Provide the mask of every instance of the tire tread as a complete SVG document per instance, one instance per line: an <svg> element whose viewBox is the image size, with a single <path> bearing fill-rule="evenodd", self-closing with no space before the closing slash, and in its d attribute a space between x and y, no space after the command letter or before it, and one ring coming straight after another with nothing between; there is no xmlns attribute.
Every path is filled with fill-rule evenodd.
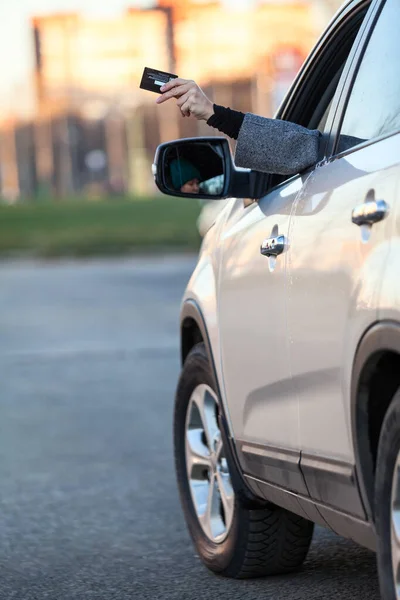
<svg viewBox="0 0 400 600"><path fill-rule="evenodd" d="M244 560L236 576L238 578L250 578L276 574L283 574L291 572L299 568L305 559L309 548L312 534L312 524L302 518L283 509L263 509L251 512L247 539L244 543L245 547Z"/></svg>

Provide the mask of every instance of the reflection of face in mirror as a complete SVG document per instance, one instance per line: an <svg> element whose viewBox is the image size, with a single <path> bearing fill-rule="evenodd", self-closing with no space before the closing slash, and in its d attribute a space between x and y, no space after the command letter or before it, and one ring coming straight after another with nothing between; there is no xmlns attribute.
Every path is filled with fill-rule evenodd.
<svg viewBox="0 0 400 600"><path fill-rule="evenodd" d="M223 192L225 179L224 172L223 152L221 148L218 144L206 143L187 143L168 149L166 158L165 169L166 185L172 190L186 194L196 195L200 194L208 196L220 196Z"/></svg>
<svg viewBox="0 0 400 600"><path fill-rule="evenodd" d="M180 191L184 193L189 193L198 194L200 190L200 184L199 179L195 178L187 182L181 187Z"/></svg>
<svg viewBox="0 0 400 600"><path fill-rule="evenodd" d="M200 175L199 171L191 162L184 158L179 159L174 159L170 165L170 170L172 182L174 189L183 193L199 194Z"/></svg>

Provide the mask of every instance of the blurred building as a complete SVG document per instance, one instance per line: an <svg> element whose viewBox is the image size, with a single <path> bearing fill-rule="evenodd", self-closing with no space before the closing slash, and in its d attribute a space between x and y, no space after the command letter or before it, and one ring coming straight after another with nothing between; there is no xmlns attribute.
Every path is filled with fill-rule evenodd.
<svg viewBox="0 0 400 600"><path fill-rule="evenodd" d="M211 81L227 82L236 79L246 79L259 74L260 69L264 72L269 70L272 56L288 50L299 55L303 58L307 55L315 40L316 32L310 3L286 2L281 4L273 3L265 3L252 10L243 10L227 11L221 6L215 3L209 6L193 5L187 13L187 18L176 23L175 32L175 40L178 72L185 76L189 76L200 83Z"/></svg>
<svg viewBox="0 0 400 600"><path fill-rule="evenodd" d="M283 96L282 83L286 82L285 91L315 42L317 33L310 2L293 2L280 3L264 3L251 10L242 10L228 11L218 4L202 5L192 4L187 10L186 17L175 24L175 42L177 61L177 70L182 76L192 78L201 84L211 83L228 85L233 81L249 81L259 88L260 95L253 95L251 104L240 108L271 116L275 111ZM225 102L237 107L236 97L228 92Z"/></svg>
<svg viewBox="0 0 400 600"><path fill-rule="evenodd" d="M143 10L133 9L115 19L93 20L71 14L50 16L32 19L35 43L37 100L39 112L67 110L77 107L89 116L103 116L111 103L117 105L149 101L149 95L137 89L144 66L154 66L163 70L174 71L181 76L194 79L203 85L212 82L224 83L236 80L250 79L265 74L274 75L277 65L275 58L283 54L295 61L290 68L295 72L314 43L317 33L313 15L312 3L295 1L282 3L264 2L252 9L230 11L217 2L197 2L193 0L160 0L156 9Z"/></svg>
<svg viewBox="0 0 400 600"><path fill-rule="evenodd" d="M140 10L132 9L118 18L97 20L85 18L75 14L57 15L33 18L33 30L35 42L37 99L39 112L50 109L54 111L79 107L87 112L89 116L98 117L111 102L129 102L135 100L135 94L145 63L158 65L160 69L167 70L171 69L171 43L169 34L168 11L162 9Z"/></svg>
<svg viewBox="0 0 400 600"><path fill-rule="evenodd" d="M40 139L42 153L48 154L51 149L50 137L58 149L59 175L56 179L56 187L61 187L61 193L74 193L91 181L106 177L116 189L125 190L135 179L134 189L145 191L147 177L142 174L149 166L144 155L143 143L142 118L132 128L127 120L127 115L132 118L139 106L148 100L148 96L137 88L145 64L155 65L164 70L173 69L172 23L170 11L163 8L144 10L132 9L118 18L103 20L88 19L75 14L63 14L34 18L32 23L35 45L36 69L35 76L37 96L38 117L41 122L53 121L63 115L69 115L63 122L50 127L51 135ZM80 156L87 140L83 133L97 126L84 127L74 122L74 118L96 121L108 121L102 143L94 147L88 147L86 156L83 160ZM45 159L38 167L39 179L44 187L55 188L52 173L56 165ZM93 152L99 157L102 151L107 158L105 169L91 169ZM127 152L127 143L135 150L131 166Z"/></svg>

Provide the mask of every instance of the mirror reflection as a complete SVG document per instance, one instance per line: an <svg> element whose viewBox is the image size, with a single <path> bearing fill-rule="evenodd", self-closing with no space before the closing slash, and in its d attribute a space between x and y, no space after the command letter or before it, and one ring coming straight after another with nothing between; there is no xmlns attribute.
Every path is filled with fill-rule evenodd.
<svg viewBox="0 0 400 600"><path fill-rule="evenodd" d="M183 143L171 147L166 151L164 167L164 173L165 185L172 191L195 195L198 194L210 196L217 196L223 194L224 182L224 170L223 151L220 143L216 142L195 143L191 142Z"/></svg>

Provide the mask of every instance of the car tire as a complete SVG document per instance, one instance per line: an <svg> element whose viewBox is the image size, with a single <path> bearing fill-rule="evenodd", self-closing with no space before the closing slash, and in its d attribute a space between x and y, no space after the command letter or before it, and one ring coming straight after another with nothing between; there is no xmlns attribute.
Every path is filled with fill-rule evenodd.
<svg viewBox="0 0 400 600"><path fill-rule="evenodd" d="M396 593L395 585L396 579L400 585L400 562L396 563L398 568L394 568L392 559L395 555L392 544L397 544L400 553L400 390L398 390L393 399L385 416L380 434L375 479L375 500L374 505L377 536L377 555L379 578L382 600L395 600L400 597ZM393 525L397 522L397 528ZM397 536L394 534L397 529Z"/></svg>
<svg viewBox="0 0 400 600"><path fill-rule="evenodd" d="M235 465L223 448L223 438L218 431L218 413L220 405L212 369L209 363L204 343L195 346L186 358L178 384L174 417L174 446L176 473L182 507L188 528L200 558L209 569L223 576L235 578L250 578L291 572L299 568L305 560L312 538L314 524L282 508L264 502L259 509L250 508L239 489L237 494L234 486L238 479L232 476ZM215 440L215 445L207 444L209 438Z"/></svg>

